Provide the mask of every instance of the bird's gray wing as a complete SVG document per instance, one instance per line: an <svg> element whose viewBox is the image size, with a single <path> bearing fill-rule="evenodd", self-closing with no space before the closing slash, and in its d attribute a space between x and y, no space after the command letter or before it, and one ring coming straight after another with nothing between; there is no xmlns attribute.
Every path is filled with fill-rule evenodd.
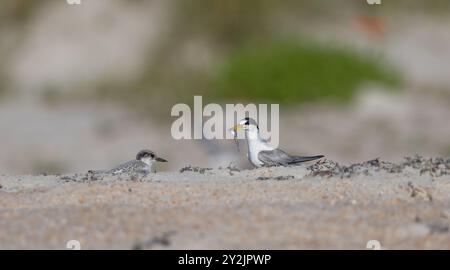
<svg viewBox="0 0 450 270"><path fill-rule="evenodd" d="M304 162L315 160L324 157L323 155L311 156L291 156L279 149L276 149L272 150L260 151L258 154L258 159L266 165L271 166L283 165L282 166L292 165Z"/></svg>
<svg viewBox="0 0 450 270"><path fill-rule="evenodd" d="M138 172L140 173L145 171L145 167L146 167L145 163L142 162L137 160L132 160L117 166L109 171L109 173L116 174L118 174L130 172Z"/></svg>
<svg viewBox="0 0 450 270"><path fill-rule="evenodd" d="M325 156L323 155L317 155L315 156L292 156L290 157L291 159L289 163L290 165L306 162L311 161L322 158Z"/></svg>
<svg viewBox="0 0 450 270"><path fill-rule="evenodd" d="M266 165L271 166L275 166L279 165L286 166L288 165L290 160L290 156L286 153L283 151L279 149L276 149L272 150L268 150L260 151L258 154L258 159Z"/></svg>

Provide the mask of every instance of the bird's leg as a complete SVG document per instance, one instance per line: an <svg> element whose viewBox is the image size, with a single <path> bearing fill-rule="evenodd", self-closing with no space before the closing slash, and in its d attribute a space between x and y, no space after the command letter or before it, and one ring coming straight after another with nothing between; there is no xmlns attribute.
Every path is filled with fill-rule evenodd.
<svg viewBox="0 0 450 270"><path fill-rule="evenodd" d="M240 152L240 148L239 141L237 138L237 133L235 133L234 140L235 143L237 148L238 152Z"/></svg>

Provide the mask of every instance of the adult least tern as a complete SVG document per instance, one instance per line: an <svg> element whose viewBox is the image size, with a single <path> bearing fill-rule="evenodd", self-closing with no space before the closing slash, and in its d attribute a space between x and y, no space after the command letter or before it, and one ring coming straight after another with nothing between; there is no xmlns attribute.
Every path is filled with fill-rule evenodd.
<svg viewBox="0 0 450 270"><path fill-rule="evenodd" d="M280 149L272 147L264 140L259 136L259 128L257 124L253 119L249 118L245 118L232 128L232 130L236 135L239 130L245 130L245 136L247 141L248 147L248 158L251 163L256 167L269 166L282 166L297 165L301 163L319 159L325 156L321 155L311 156L291 156L285 152Z"/></svg>
<svg viewBox="0 0 450 270"><path fill-rule="evenodd" d="M151 172L153 165L156 161L163 162L167 162L167 160L157 156L153 151L149 150L142 150L136 155L136 159L129 161L118 166L106 172L116 175L116 174L131 173L138 173L147 174Z"/></svg>

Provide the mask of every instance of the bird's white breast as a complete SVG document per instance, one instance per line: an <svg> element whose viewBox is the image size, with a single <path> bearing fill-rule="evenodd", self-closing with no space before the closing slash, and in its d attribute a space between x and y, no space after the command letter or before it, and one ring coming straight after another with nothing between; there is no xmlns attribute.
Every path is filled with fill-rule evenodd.
<svg viewBox="0 0 450 270"><path fill-rule="evenodd" d="M258 155L260 151L271 150L275 149L264 142L258 139L250 139L248 140L249 148L248 153L248 157L250 161L254 166L260 167L265 164L263 163L258 159Z"/></svg>
<svg viewBox="0 0 450 270"><path fill-rule="evenodd" d="M141 161L151 168L148 169L151 170L154 163L154 160L150 158L145 158L141 159Z"/></svg>

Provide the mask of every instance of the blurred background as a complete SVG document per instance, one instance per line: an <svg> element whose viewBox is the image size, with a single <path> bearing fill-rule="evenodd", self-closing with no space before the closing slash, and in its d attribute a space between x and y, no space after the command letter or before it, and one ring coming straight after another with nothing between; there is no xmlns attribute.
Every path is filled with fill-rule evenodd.
<svg viewBox="0 0 450 270"><path fill-rule="evenodd" d="M328 158L344 163L379 158L395 161L409 155L450 156L450 0L383 0L381 5L368 5L365 0L292 0L276 1L264 0L168 1L82 0L82 5L68 5L65 0L3 0L0 5L0 174L66 173L108 168L133 158L140 149L149 148L171 161L158 169L176 170L189 164L206 167L228 166L231 162L246 167L245 152L238 153L233 141L173 140L169 129L175 118L170 116L171 107L177 103L193 104L193 95L202 95L204 103L280 103L280 147L296 154L325 154Z"/></svg>

